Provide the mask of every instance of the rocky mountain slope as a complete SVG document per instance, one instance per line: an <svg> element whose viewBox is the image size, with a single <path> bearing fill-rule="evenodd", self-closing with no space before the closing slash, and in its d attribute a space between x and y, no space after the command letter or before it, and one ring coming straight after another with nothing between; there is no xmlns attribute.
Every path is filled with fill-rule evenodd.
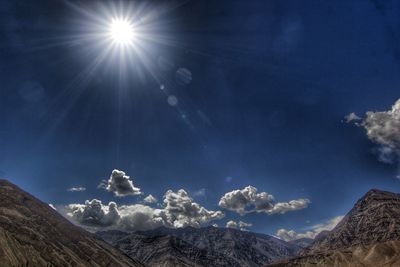
<svg viewBox="0 0 400 267"><path fill-rule="evenodd" d="M394 240L400 240L400 194L377 190L370 190L365 196L358 201L352 209L335 228L323 237L317 237L314 243L306 250L302 253L303 255L313 253L321 252L335 249L339 249L361 244L365 245Z"/></svg>
<svg viewBox="0 0 400 267"><path fill-rule="evenodd" d="M23 266L111 266L145 266L138 261L132 259L113 247L91 234L78 227L75 226L46 204L20 189L16 186L5 180L0 180L0 267Z"/></svg>
<svg viewBox="0 0 400 267"><path fill-rule="evenodd" d="M196 228L189 227L181 229L170 229L163 227L154 230L131 233L126 233L115 231L108 231L96 233L101 237L129 255L135 255L139 260L152 266L252 266L262 266L273 261L293 256L301 249L298 245L288 243L279 239L266 235L231 229L214 227ZM168 265L166 262L173 263L181 261L181 265L173 264ZM158 257L168 259L164 261L156 259ZM159 255L157 257L153 256L155 254ZM161 265L162 261L166 264Z"/></svg>
<svg viewBox="0 0 400 267"><path fill-rule="evenodd" d="M301 252L301 256L288 261L277 263L272 266L400 266L400 194L377 190L370 190L365 196L358 201L352 209L332 231L322 233L316 237L314 242L307 248Z"/></svg>
<svg viewBox="0 0 400 267"><path fill-rule="evenodd" d="M388 241L369 245L356 245L351 247L322 252L294 258L294 259L277 262L267 266L274 267L303 267L314 266L329 267L333 266L348 267L395 267L400 266L400 241Z"/></svg>

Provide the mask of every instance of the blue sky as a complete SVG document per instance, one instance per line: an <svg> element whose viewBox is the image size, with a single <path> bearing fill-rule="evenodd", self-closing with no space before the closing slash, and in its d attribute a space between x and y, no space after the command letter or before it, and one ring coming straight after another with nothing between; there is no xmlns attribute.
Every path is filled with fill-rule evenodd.
<svg viewBox="0 0 400 267"><path fill-rule="evenodd" d="M91 54L100 48L86 42L72 45L66 41L88 18L61 1L7 1L1 4L0 96L0 174L46 202L61 205L80 203L93 198L125 204L139 203L144 197L132 196L117 198L112 193L97 188L101 180L108 179L113 169L124 170L144 193L153 195L160 199L167 190L185 189L198 203L211 210L223 210L226 216L220 224L232 219L253 223L252 230L272 234L279 228L301 230L347 212L358 198L373 187L398 192L397 165L378 162L376 153L377 145L370 141L362 128L343 122L344 115L354 112L361 115L368 111L388 111L399 97L400 35L399 3L394 1L296 1L188 1L180 5L167 2L173 8L155 21L155 36L160 32L174 41L177 45L149 44L149 59L157 65L165 80L157 80L138 63L140 71L134 71L121 83L120 72L112 59L99 67L86 83L82 71L92 62ZM218 207L218 200L226 193L249 185L273 195L278 202L306 198L312 202L307 208L280 215L253 213L242 216ZM191 71L191 81L184 83L176 73L181 67ZM162 1L151 1L147 10L159 10ZM72 186L84 186L85 192L66 192ZM177 106L171 106L166 99L171 94L178 100ZM165 64L172 64L172 70L164 71ZM167 92L160 90L160 84L165 84ZM200 189L205 194L193 196ZM85 7L92 9L89 0Z"/></svg>

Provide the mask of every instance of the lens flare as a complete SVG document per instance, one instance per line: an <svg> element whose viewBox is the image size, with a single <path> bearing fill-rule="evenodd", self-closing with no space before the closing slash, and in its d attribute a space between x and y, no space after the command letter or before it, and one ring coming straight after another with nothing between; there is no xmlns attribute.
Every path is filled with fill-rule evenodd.
<svg viewBox="0 0 400 267"><path fill-rule="evenodd" d="M123 45L133 43L135 35L134 29L132 24L131 24L129 20L125 19L113 19L110 25L110 34L112 39L116 44L120 44Z"/></svg>

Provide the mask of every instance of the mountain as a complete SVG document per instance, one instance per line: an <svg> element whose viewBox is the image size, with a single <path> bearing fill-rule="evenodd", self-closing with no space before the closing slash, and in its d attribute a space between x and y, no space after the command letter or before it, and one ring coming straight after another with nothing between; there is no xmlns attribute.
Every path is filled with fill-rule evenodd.
<svg viewBox="0 0 400 267"><path fill-rule="evenodd" d="M365 196L361 198L343 219L332 231L320 233L312 244L301 252L299 257L272 265L273 266L307 266L313 264L319 266L400 266L400 194L372 189Z"/></svg>
<svg viewBox="0 0 400 267"><path fill-rule="evenodd" d="M114 240L115 247L125 252L130 256L140 258L142 262L150 266L179 266L183 267L194 266L235 266L240 267L236 262L220 253L211 250L201 249L184 241L177 237L169 235L160 235L148 236L137 234L128 234L118 240L113 236L111 236L107 233L103 233L103 237L107 236Z"/></svg>
<svg viewBox="0 0 400 267"><path fill-rule="evenodd" d="M189 227L177 229L171 229L163 227L148 231L141 231L133 233L125 233L117 231L106 231L96 233L103 239L129 255L134 255L143 262L152 266L241 266L245 267L262 266L273 261L293 256L302 248L295 244L291 244L271 236L232 229L215 227L198 228ZM176 264L178 261L181 265Z"/></svg>
<svg viewBox="0 0 400 267"><path fill-rule="evenodd" d="M351 210L335 228L323 237L317 237L315 242L306 250L302 253L303 255L313 253L321 252L329 250L345 248L351 246L362 244L362 245L375 244L375 243L396 240L400 240L400 195L393 193L374 189L369 191L364 197L359 200Z"/></svg>
<svg viewBox="0 0 400 267"><path fill-rule="evenodd" d="M303 249L309 247L314 241L314 239L310 238L299 238L301 239L297 239L295 240L289 241L289 244L294 244L292 245L297 246Z"/></svg>
<svg viewBox="0 0 400 267"><path fill-rule="evenodd" d="M21 266L80 266L84 267L89 266L145 266L138 261L130 258L124 254L95 236L72 224L47 204L42 202L6 180L0 180L0 267Z"/></svg>

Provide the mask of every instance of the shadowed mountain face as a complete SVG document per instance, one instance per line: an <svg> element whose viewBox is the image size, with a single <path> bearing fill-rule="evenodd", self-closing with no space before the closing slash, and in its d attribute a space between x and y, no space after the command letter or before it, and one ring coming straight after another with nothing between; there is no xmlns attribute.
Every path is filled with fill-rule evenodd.
<svg viewBox="0 0 400 267"><path fill-rule="evenodd" d="M74 225L67 220L46 204L37 199L5 180L0 180L0 266L72 266L143 266L140 262L132 259L93 235Z"/></svg>
<svg viewBox="0 0 400 267"><path fill-rule="evenodd" d="M237 262L215 251L205 249L201 249L188 243L177 237L168 235L157 236L147 236L136 234L130 234L116 241L115 244L116 248L126 252L129 256L140 258L142 262L150 266L177 266L181 267L196 266L235 266L240 267Z"/></svg>
<svg viewBox="0 0 400 267"><path fill-rule="evenodd" d="M212 227L200 228L200 229L189 227L181 229L170 229L162 227L151 231L144 231L132 233L127 233L116 231L112 231L98 232L97 234L105 240L109 242L129 255L134 255L143 262L152 266L261 266L276 260L294 256L301 248L295 244L291 244L267 235L248 232L232 229Z"/></svg>
<svg viewBox="0 0 400 267"><path fill-rule="evenodd" d="M353 208L333 230L329 232L325 232L318 235L312 245L301 252L301 256L291 260L275 264L272 266L383 266L400 266L400 194L377 190L370 190L366 195L357 202Z"/></svg>

